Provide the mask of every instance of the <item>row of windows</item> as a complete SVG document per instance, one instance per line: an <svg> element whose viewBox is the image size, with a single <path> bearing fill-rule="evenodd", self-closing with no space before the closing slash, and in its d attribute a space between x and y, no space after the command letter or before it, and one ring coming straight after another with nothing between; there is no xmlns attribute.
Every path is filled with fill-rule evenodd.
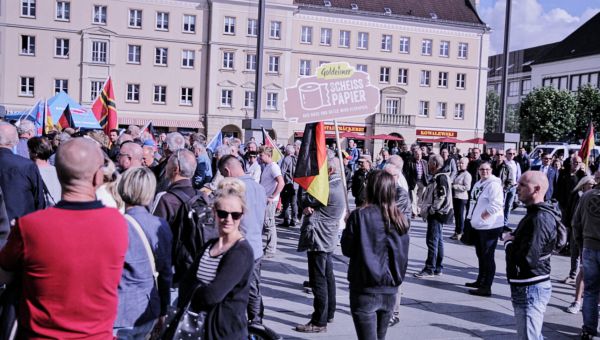
<svg viewBox="0 0 600 340"><path fill-rule="evenodd" d="M438 118L443 119L447 118L448 112L448 102L437 102L435 117ZM418 113L419 117L429 117L430 113L430 102L422 100L419 103L419 111ZM456 103L454 106L454 113L453 115L454 119L464 119L465 108L465 104L461 103ZM389 112L389 106L388 109Z"/></svg>
<svg viewBox="0 0 600 340"><path fill-rule="evenodd" d="M95 63L108 63L108 41L96 40L91 41L91 61ZM23 35L21 39L20 55L35 56L36 50L36 40L35 36ZM70 40L65 38L55 38L54 56L58 58L69 58L70 46ZM127 44L127 63L134 64L141 64L142 45ZM154 64L160 66L168 66L168 55L169 49L165 47L154 47ZM181 67L186 68L193 68L195 64L195 51L184 49L181 52Z"/></svg>
<svg viewBox="0 0 600 340"><path fill-rule="evenodd" d="M71 1L56 0L55 13L55 20L60 21L70 21L71 15ZM92 24L107 25L107 15L108 9L106 5L93 5L92 10ZM133 28L142 29L143 10L139 9L129 9L128 16L128 27ZM37 0L21 0L21 17L30 18L36 18L36 14ZM155 18L155 30L162 31L169 31L169 20L170 12L157 11ZM196 15L183 14L182 32L187 33L196 33Z"/></svg>
<svg viewBox="0 0 600 340"><path fill-rule="evenodd" d="M20 88L19 95L27 97L35 97L35 78L23 76L20 79ZM126 102L135 103L140 103L140 84L128 83L126 91ZM167 87L163 85L153 85L153 104L166 104L167 96ZM180 87L180 105L189 106L193 105L193 87ZM96 99L102 89L104 81L90 81L90 95L89 100L92 101ZM69 79L54 79L54 92L57 93L61 91L68 93L69 91Z"/></svg>
<svg viewBox="0 0 600 340"><path fill-rule="evenodd" d="M559 90L568 90L573 92L577 92L580 87L588 84L594 87L600 87L600 74L596 72L592 73L588 73L571 75L567 75L556 77L550 77L542 79L542 86L551 86Z"/></svg>
<svg viewBox="0 0 600 340"><path fill-rule="evenodd" d="M233 89L222 89L220 95L220 107L225 108L233 108L233 97L234 93ZM276 92L266 92L266 110L279 110L279 94ZM255 107L255 91L246 90L244 93L244 108L250 109Z"/></svg>
<svg viewBox="0 0 600 340"><path fill-rule="evenodd" d="M399 67L397 75L397 83L401 85L408 85L409 75L409 69ZM391 83L391 77L392 67L380 67L379 82L382 83ZM431 86L431 71L427 70L420 70L419 86L427 87ZM449 72L441 71L438 74L438 78L437 87L444 88L448 88L449 84ZM455 86L458 89L466 89L466 73L456 73ZM366 72L366 65L357 65L357 70L362 70Z"/></svg>

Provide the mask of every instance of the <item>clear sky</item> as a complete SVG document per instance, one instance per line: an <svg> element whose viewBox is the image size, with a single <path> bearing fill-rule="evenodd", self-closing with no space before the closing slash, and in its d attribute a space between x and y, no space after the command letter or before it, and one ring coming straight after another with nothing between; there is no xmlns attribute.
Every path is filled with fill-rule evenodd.
<svg viewBox="0 0 600 340"><path fill-rule="evenodd" d="M536 46L561 40L567 36L600 11L600 0L512 0L511 31L510 49L513 50ZM493 29L490 38L490 55L502 52L506 0L480 0L478 11L483 21Z"/></svg>

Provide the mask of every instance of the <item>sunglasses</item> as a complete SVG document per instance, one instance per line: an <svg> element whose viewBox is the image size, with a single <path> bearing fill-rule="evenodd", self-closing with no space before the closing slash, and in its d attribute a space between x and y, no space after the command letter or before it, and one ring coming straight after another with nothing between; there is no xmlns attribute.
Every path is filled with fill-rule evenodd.
<svg viewBox="0 0 600 340"><path fill-rule="evenodd" d="M219 210L217 209L216 211L218 218L222 219L226 219L230 214L233 220L238 220L242 217L243 213L244 212L231 212L223 210Z"/></svg>

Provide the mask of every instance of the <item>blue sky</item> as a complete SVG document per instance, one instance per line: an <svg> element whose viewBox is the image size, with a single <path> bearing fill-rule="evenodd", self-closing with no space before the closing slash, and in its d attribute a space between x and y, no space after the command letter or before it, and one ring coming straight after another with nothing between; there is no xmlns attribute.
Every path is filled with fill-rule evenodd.
<svg viewBox="0 0 600 340"><path fill-rule="evenodd" d="M600 0L512 0L511 37L510 49L515 50L553 42L560 41L600 11ZM501 53L502 49L504 24L505 0L480 0L478 11L483 20L493 29L490 38L490 54Z"/></svg>

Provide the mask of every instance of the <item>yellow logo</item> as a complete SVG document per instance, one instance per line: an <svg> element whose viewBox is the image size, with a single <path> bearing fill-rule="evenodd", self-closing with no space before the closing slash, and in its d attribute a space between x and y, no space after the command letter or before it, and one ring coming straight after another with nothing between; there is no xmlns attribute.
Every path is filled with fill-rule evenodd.
<svg viewBox="0 0 600 340"><path fill-rule="evenodd" d="M339 62L337 63L332 63L324 64L319 67L317 71L317 79L337 79L350 78L354 74L354 70L348 63L344 62Z"/></svg>

